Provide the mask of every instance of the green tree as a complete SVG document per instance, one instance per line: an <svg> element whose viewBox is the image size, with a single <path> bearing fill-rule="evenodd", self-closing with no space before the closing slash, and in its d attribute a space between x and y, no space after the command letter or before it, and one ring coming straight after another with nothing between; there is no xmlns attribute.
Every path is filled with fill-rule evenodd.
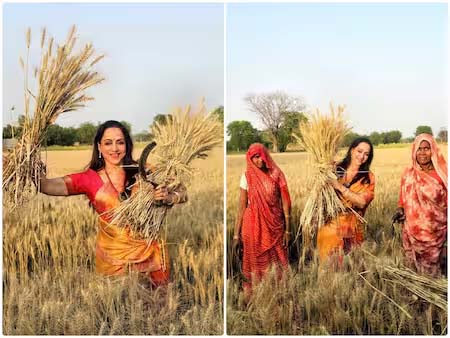
<svg viewBox="0 0 450 338"><path fill-rule="evenodd" d="M152 139L152 135L147 131L143 130L143 131L134 135L133 134L133 139L137 142L148 142Z"/></svg>
<svg viewBox="0 0 450 338"><path fill-rule="evenodd" d="M155 123L156 122L160 124L165 125L169 119L170 122L172 115L168 114L158 114L153 118L153 122L152 125L150 127L152 128Z"/></svg>
<svg viewBox="0 0 450 338"><path fill-rule="evenodd" d="M16 139L21 137L23 129L23 126L25 122L25 116L23 115L19 115L18 117L18 121L10 124L7 124L7 126L3 127L3 132L2 137L3 139L8 138L16 138Z"/></svg>
<svg viewBox="0 0 450 338"><path fill-rule="evenodd" d="M260 138L258 130L253 127L249 121L233 121L227 125L227 135L230 136L230 140L227 142L227 146L228 150L241 151L247 150L250 145L255 142L259 142Z"/></svg>
<svg viewBox="0 0 450 338"><path fill-rule="evenodd" d="M383 143L386 144L395 143L399 143L402 137L402 135L400 131L396 130L392 130L384 133L382 133L383 137Z"/></svg>
<svg viewBox="0 0 450 338"><path fill-rule="evenodd" d="M46 142L47 146L55 145L68 146L73 145L77 137L77 131L74 127L65 128L55 124L49 126L48 131L46 135Z"/></svg>
<svg viewBox="0 0 450 338"><path fill-rule="evenodd" d="M433 135L432 128L430 126L422 125L417 127L415 132L415 136L419 136L417 135L424 133L428 134Z"/></svg>
<svg viewBox="0 0 450 338"><path fill-rule="evenodd" d="M89 122L84 122L77 128L76 133L76 140L82 144L92 144L93 141L96 134L97 128L93 123Z"/></svg>
<svg viewBox="0 0 450 338"><path fill-rule="evenodd" d="M212 111L212 115L216 116L218 120L222 123L224 122L224 107L221 105L220 105Z"/></svg>
<svg viewBox="0 0 450 338"><path fill-rule="evenodd" d="M300 137L300 133L299 126L300 122L307 121L307 117L301 112L291 111L293 112L287 112L283 113L283 122L279 134L279 140L278 144L280 152L284 152L289 144L295 141L292 135L294 133Z"/></svg>
<svg viewBox="0 0 450 338"><path fill-rule="evenodd" d="M383 143L383 134L375 131L376 132L372 132L369 136L370 141L371 141L374 146L379 145L381 143Z"/></svg>

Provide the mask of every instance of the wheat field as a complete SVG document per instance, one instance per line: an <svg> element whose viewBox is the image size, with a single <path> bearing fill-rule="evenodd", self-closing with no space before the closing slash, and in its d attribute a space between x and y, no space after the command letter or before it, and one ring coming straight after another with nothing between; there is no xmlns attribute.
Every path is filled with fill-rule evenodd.
<svg viewBox="0 0 450 338"><path fill-rule="evenodd" d="M384 334L447 334L447 311L425 301L413 294L400 283L393 282L386 273L385 266L399 267L402 263L401 228L391 226L391 217L396 208L401 174L404 168L410 164L410 147L402 148L376 148L371 168L376 177L375 198L369 207L365 217L368 222L365 233L365 243L346 257L342 271L332 271L321 268L313 261L305 266L298 265L298 257L300 252L299 241L292 243L289 248L290 269L280 281L272 273L254 289L250 298L244 297L241 286L242 277L239 268L239 263L231 254L231 247L227 247L227 333L234 335L276 335L369 334L373 335ZM301 211L308 195L306 180L309 174L307 153L285 153L272 155L286 176L292 200L292 232L296 233ZM232 233L238 206L240 176L245 170L245 157L241 155L228 155L227 163L227 243L231 243ZM447 145L440 147L447 159ZM441 282L446 284L447 280L442 278Z"/></svg>
<svg viewBox="0 0 450 338"><path fill-rule="evenodd" d="M95 273L95 241L97 229L97 215L88 205L88 200L85 196L55 197L38 195L27 205L15 209L10 205L3 205L3 335L95 335L99 334L130 335L223 335L223 148L215 148L207 160L196 160L192 166L200 168L188 188L189 202L174 207L169 215L162 235L168 241L171 269L171 283L166 287L151 289L141 275L135 273L121 277L103 277ZM48 177L55 177L82 170L89 161L91 152L87 150L73 151L50 151L41 155L48 167ZM138 157L141 150L135 150L134 158Z"/></svg>

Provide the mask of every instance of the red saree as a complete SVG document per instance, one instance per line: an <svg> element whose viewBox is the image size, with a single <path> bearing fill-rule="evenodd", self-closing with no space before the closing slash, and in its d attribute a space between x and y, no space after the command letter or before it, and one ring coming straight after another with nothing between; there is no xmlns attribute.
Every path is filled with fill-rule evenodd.
<svg viewBox="0 0 450 338"><path fill-rule="evenodd" d="M146 241L135 239L132 237L128 228L121 228L109 223L108 216L104 213L119 205L119 194L110 181L104 183L98 172L89 169L85 172L69 175L64 177L65 182L70 195L81 194L86 194L94 208L99 215L99 230L97 235L96 250L96 271L101 274L108 275L118 275L123 274L130 270L143 272L148 275L154 285L164 284L168 281L170 273L169 274L168 254L166 248L155 241L149 245Z"/></svg>
<svg viewBox="0 0 450 338"><path fill-rule="evenodd" d="M417 136L412 147L412 165L404 171L401 181L399 207L403 207L406 218L402 233L403 246L407 262L416 267L417 271L434 275L440 273L440 257L447 234L447 164L432 136L427 134ZM431 148L431 159L435 170L427 172L422 170L416 159L417 149L422 141L427 141Z"/></svg>
<svg viewBox="0 0 450 338"><path fill-rule="evenodd" d="M288 263L287 250L283 246L283 236L285 229L285 222L282 204L281 195L290 204L290 199L286 180L283 173L271 158L266 148L260 144L251 144L246 156L247 166L245 174L248 185L247 193L248 199L248 204L244 214L241 235L243 243L243 274L247 281L242 285L246 288L251 287L252 281L260 280L272 264L286 269ZM269 171L265 172L255 166L250 158L257 154L262 158Z"/></svg>

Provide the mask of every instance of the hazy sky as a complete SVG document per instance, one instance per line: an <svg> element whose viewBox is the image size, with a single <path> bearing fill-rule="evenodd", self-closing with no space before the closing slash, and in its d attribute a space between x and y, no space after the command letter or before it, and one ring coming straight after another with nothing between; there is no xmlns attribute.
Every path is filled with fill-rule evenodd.
<svg viewBox="0 0 450 338"><path fill-rule="evenodd" d="M86 3L68 4L16 4L8 3L3 6L3 125L11 121L10 107L15 106L14 121L23 110L23 74L18 61L25 52L25 34L27 27L31 27L37 52L42 27L47 27L47 33L63 43L72 24L77 24L79 42L92 42L98 53L105 53L106 57L97 68L106 77L106 81L89 91L96 101L88 103L88 107L80 111L64 114L55 122L63 126L75 126L84 121L101 122L109 119L126 120L132 124L134 133L148 128L155 114L169 112L176 106L192 103L195 107L203 96L209 109L223 104L224 68L224 36L223 4L158 4L154 3L128 4L92 4ZM38 64L38 57L33 57L34 65Z"/></svg>
<svg viewBox="0 0 450 338"><path fill-rule="evenodd" d="M430 125L436 135L440 128L448 125L448 112L447 93L448 89L447 4L356 4L314 4L298 3L294 4L229 4L227 11L227 121L247 119L259 128L263 127L257 120L255 114L249 111L242 99L249 93L263 93L281 89L289 94L303 96L309 106L328 111L329 101L347 105L347 116L356 132L363 133L399 129L404 137L412 136L418 125Z"/></svg>

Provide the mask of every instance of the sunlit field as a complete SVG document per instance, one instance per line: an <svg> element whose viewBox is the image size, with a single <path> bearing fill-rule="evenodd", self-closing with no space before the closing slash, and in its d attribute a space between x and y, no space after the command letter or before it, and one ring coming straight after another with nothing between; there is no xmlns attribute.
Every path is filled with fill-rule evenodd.
<svg viewBox="0 0 450 338"><path fill-rule="evenodd" d="M36 196L30 203L15 209L10 205L3 205L3 334L12 335L95 335L99 334L130 335L219 335L223 333L223 148L216 148L207 160L196 160L193 165L200 169L188 187L188 203L174 207L170 213L162 235L168 241L171 269L171 283L166 287L152 289L143 277L136 273L121 277L103 277L95 273L95 243L97 228L97 214L89 207L87 197L81 196L63 197ZM83 170L90 160L90 150L73 150L69 151L52 151L42 155L49 172L48 177L55 177ZM135 159L140 154L137 149Z"/></svg>
<svg viewBox="0 0 450 338"><path fill-rule="evenodd" d="M404 168L410 164L410 147L396 148L375 149L375 154L371 169L376 177L375 199L369 207L365 217L368 222L365 232L366 243L346 257L341 271L333 271L321 268L313 259L304 266L298 264L300 245L299 241L292 242L289 249L291 267L282 280L277 280L273 274L253 289L252 295L248 300L244 296L241 286L242 278L238 261L232 256L230 245L227 250L227 333L243 335L273 334L296 335L347 334L428 334L447 334L447 311L416 296L388 273L387 267L402 268L401 228L391 226L391 218L397 206L400 178ZM307 153L283 153L272 156L286 175L293 205L292 214L292 226L295 235L301 211L308 195L307 178L310 173ZM246 167L244 155L228 155L227 160L227 241L231 244L233 227L237 213L239 194L239 180ZM441 148L447 159L447 144Z"/></svg>

